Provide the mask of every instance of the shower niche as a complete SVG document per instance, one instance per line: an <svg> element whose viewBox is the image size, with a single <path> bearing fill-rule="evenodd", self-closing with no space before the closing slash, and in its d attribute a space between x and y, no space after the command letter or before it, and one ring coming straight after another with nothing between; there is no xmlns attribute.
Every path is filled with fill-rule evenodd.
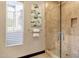
<svg viewBox="0 0 79 59"><path fill-rule="evenodd" d="M77 17L73 17L75 18L71 18L71 27L73 28L77 23Z"/></svg>

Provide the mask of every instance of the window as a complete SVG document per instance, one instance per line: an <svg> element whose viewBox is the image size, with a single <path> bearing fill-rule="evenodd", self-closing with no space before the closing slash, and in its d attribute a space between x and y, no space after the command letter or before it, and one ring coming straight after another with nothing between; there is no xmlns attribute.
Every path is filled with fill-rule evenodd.
<svg viewBox="0 0 79 59"><path fill-rule="evenodd" d="M19 45L23 44L23 39L24 25L24 13L23 2L11 1L7 1L6 4L6 45L9 46Z"/></svg>

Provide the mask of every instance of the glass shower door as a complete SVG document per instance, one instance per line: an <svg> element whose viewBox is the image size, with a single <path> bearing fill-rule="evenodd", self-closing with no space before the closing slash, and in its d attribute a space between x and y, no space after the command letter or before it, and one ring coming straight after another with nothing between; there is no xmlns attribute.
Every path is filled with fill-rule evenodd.
<svg viewBox="0 0 79 59"><path fill-rule="evenodd" d="M47 54L48 54L52 57L60 57L60 3L56 1L57 2L46 2L45 7L45 16L46 26L45 24L46 28L45 26L46 30L46 50Z"/></svg>
<svg viewBox="0 0 79 59"><path fill-rule="evenodd" d="M61 18L62 22L61 25L62 23L62 29L61 27L63 34L64 32L63 36L63 39L61 39L62 43L60 44L62 44L61 51L61 57L68 58L66 57L72 58L73 57L77 58L78 57L79 59L79 2L78 1L74 2L76 1L71 1L67 2L62 2L62 10L61 8L62 12L61 15L62 13L62 20Z"/></svg>

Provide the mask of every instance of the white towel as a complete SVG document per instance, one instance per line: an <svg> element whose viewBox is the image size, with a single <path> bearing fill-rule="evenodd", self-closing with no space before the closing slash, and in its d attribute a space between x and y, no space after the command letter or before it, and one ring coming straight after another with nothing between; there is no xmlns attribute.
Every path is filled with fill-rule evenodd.
<svg viewBox="0 0 79 59"><path fill-rule="evenodd" d="M33 37L39 37L39 33L33 33Z"/></svg>
<svg viewBox="0 0 79 59"><path fill-rule="evenodd" d="M40 29L33 29L33 32L40 32Z"/></svg>

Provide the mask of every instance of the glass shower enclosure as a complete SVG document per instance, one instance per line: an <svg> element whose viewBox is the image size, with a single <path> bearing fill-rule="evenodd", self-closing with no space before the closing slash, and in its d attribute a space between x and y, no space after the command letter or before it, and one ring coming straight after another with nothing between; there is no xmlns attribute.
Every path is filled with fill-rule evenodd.
<svg viewBox="0 0 79 59"><path fill-rule="evenodd" d="M50 55L52 57L71 58L76 57L74 58L79 58L79 43L78 45L79 41L79 2L77 1L61 1L63 2L56 1L53 1L49 2L45 2L45 22L46 20L45 25L45 27L46 31L45 29L46 33L46 53Z"/></svg>

